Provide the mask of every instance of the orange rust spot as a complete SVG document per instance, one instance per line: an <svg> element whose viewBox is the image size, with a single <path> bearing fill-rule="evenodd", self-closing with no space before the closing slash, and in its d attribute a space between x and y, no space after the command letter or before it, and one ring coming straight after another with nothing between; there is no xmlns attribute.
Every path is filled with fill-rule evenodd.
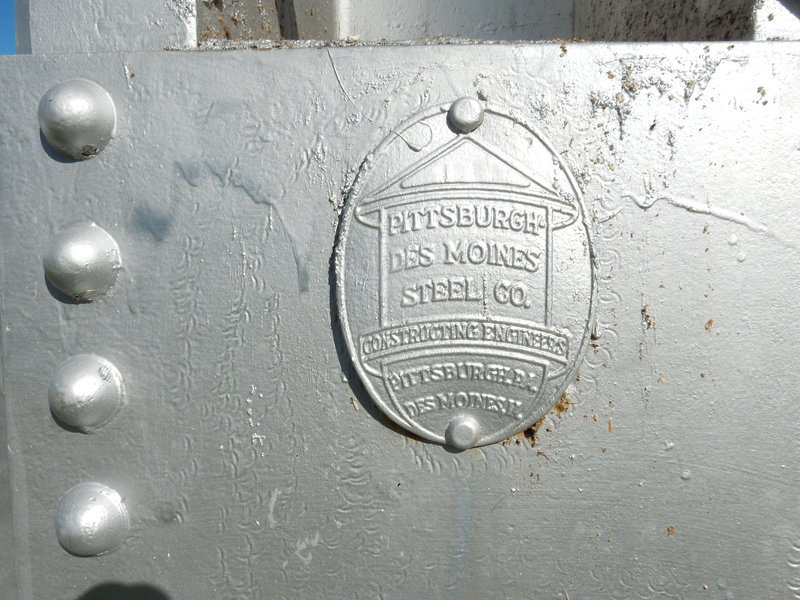
<svg viewBox="0 0 800 600"><path fill-rule="evenodd" d="M710 332L713 327L714 321L713 319L709 319L706 323L704 327L705 327L705 330Z"/></svg>
<svg viewBox="0 0 800 600"><path fill-rule="evenodd" d="M543 426L549 414L554 414L561 417L572 407L572 404L566 392L565 392L555 404L549 413L544 415L532 426L502 441L503 446L513 443L517 445L522 445L523 441L527 441L531 447L537 446L539 442L538 435L539 429ZM546 428L546 432L552 432L552 428ZM544 455L540 450L537 454Z"/></svg>
<svg viewBox="0 0 800 600"><path fill-rule="evenodd" d="M613 432L613 425L612 420L609 419L608 424L608 432L611 433Z"/></svg>
<svg viewBox="0 0 800 600"><path fill-rule="evenodd" d="M571 406L571 403L568 396L565 392L553 407L553 411L558 415L561 416L569 410Z"/></svg>
<svg viewBox="0 0 800 600"><path fill-rule="evenodd" d="M546 418L546 415L543 415L534 425L526 429L522 433L526 440L527 439L531 447L537 446L538 442L538 431L543 424Z"/></svg>
<svg viewBox="0 0 800 600"><path fill-rule="evenodd" d="M655 327L655 320L652 316L649 311L649 305L644 305L641 310L642 321L646 328L646 329L650 329Z"/></svg>

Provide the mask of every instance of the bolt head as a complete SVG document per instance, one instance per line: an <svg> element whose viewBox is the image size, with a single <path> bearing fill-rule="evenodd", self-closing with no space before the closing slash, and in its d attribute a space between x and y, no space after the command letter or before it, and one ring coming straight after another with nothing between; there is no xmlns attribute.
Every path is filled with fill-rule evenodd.
<svg viewBox="0 0 800 600"><path fill-rule="evenodd" d="M75 79L58 84L46 92L39 104L38 117L41 130L48 143L59 151L76 160L84 160L97 154L107 145L115 133L116 113L113 101L107 91L94 82L83 79Z"/></svg>
<svg viewBox="0 0 800 600"><path fill-rule="evenodd" d="M68 359L57 369L51 380L48 396L50 409L53 415L62 422L86 433L92 432L108 423L126 403L122 378L119 372L111 362L99 356L91 354L79 354Z"/></svg>
<svg viewBox="0 0 800 600"><path fill-rule="evenodd" d="M119 248L114 239L95 223L74 225L60 232L52 241L43 260L46 277L51 284L71 299L82 302L88 302L108 293L116 282L121 265Z"/></svg>
<svg viewBox="0 0 800 600"><path fill-rule="evenodd" d="M445 440L448 445L459 450L463 450L474 447L478 443L481 433L481 428L479 422L473 417L469 415L459 415L449 422L445 432Z"/></svg>
<svg viewBox="0 0 800 600"><path fill-rule="evenodd" d="M448 112L448 122L451 128L457 132L464 134L469 133L475 130L482 124L484 117L484 107L477 99L469 97L464 97L454 101Z"/></svg>
<svg viewBox="0 0 800 600"><path fill-rule="evenodd" d="M77 485L66 492L59 501L56 519L56 532L59 542L66 551L77 556L95 556L107 553L117 548L125 538L130 527L128 512L119 494L114 490L102 484L94 482L85 482Z"/></svg>

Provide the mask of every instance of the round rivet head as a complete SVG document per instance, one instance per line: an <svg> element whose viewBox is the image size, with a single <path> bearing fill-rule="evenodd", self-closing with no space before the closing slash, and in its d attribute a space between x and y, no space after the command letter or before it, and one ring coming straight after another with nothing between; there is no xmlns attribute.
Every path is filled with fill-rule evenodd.
<svg viewBox="0 0 800 600"><path fill-rule="evenodd" d="M38 110L38 117L41 130L49 144L61 152L77 160L82 160L93 157L106 146L114 134L116 121L116 113L112 98L108 92L96 83L83 79L75 79L53 86L41 99Z"/></svg>
<svg viewBox="0 0 800 600"><path fill-rule="evenodd" d="M122 378L119 372L113 364L104 358L91 354L79 354L68 359L57 369L51 380L48 395L50 410L57 419L88 434L108 423L126 403Z"/></svg>
<svg viewBox="0 0 800 600"><path fill-rule="evenodd" d="M448 445L457 449L462 450L474 447L479 441L481 433L480 425L476 419L468 415L460 415L449 422L445 432L445 440Z"/></svg>
<svg viewBox="0 0 800 600"><path fill-rule="evenodd" d="M95 224L91 223L74 225L60 232L51 243L43 260L46 277L53 286L71 299L82 302L88 302L108 293L116 282L121 266L121 262L119 248L115 241L106 231Z"/></svg>
<svg viewBox="0 0 800 600"><path fill-rule="evenodd" d="M125 538L130 527L128 512L119 494L114 490L102 484L93 482L86 482L74 486L63 495L58 506L56 520L56 533L59 542L66 551L77 556L95 556L109 552L118 547Z"/></svg>
<svg viewBox="0 0 800 600"><path fill-rule="evenodd" d="M476 99L468 97L457 99L450 107L448 113L448 121L451 127L456 131L462 133L468 133L473 131L479 127L483 121L484 117L484 109L482 104Z"/></svg>

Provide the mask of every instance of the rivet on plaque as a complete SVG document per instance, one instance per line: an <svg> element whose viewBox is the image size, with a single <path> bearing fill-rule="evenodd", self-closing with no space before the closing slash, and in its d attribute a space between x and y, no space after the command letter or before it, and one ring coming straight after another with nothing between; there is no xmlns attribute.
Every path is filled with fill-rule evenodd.
<svg viewBox="0 0 800 600"><path fill-rule="evenodd" d="M579 188L562 156L522 116L470 97L417 113L393 129L364 163L347 198L336 254L338 306L344 335L355 367L373 400L393 421L422 438L461 449L494 443L529 427L552 407L572 380L586 349L593 318L595 286L590 238ZM421 150L409 148L403 133L421 124L432 130L432 141Z"/></svg>

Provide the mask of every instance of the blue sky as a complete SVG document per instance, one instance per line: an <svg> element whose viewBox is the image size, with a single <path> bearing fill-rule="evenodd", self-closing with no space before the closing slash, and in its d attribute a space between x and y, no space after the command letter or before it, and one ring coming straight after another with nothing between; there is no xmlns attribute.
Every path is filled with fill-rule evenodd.
<svg viewBox="0 0 800 600"><path fill-rule="evenodd" d="M5 54L15 54L15 32L14 17L13 0L0 0L0 55Z"/></svg>

